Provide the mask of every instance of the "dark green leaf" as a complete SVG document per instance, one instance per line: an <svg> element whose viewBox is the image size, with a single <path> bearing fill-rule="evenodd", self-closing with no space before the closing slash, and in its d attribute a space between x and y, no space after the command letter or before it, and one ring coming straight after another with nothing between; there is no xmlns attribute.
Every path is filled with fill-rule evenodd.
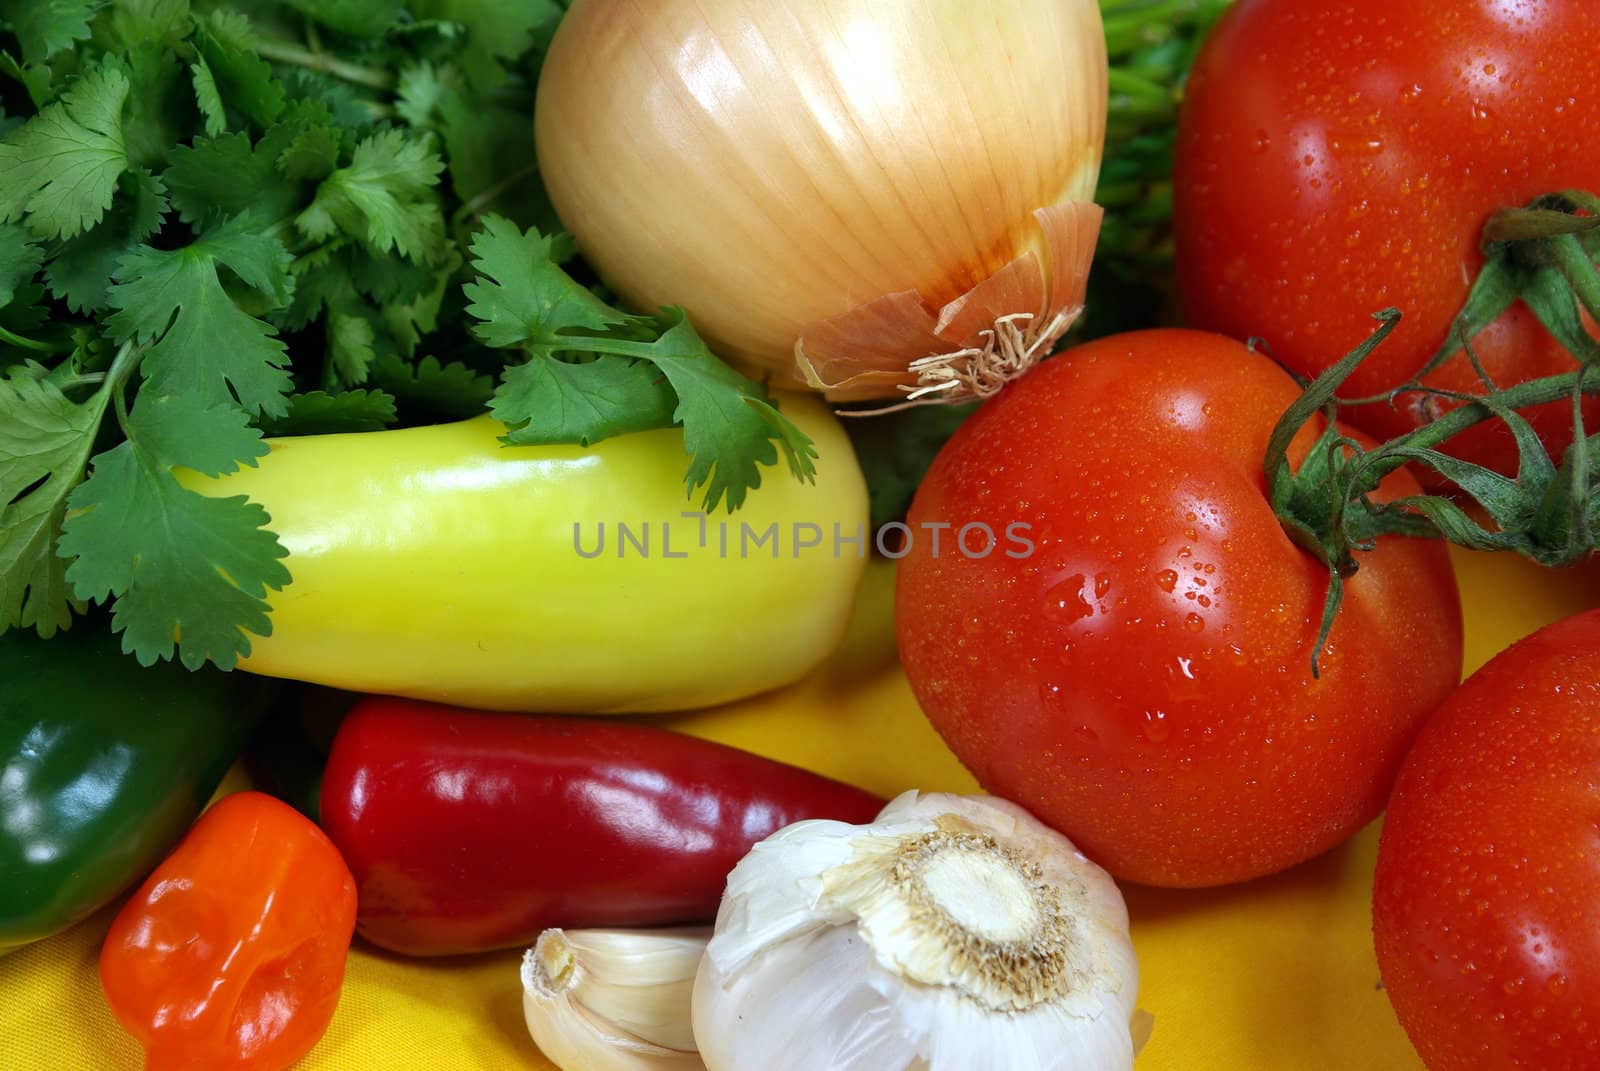
<svg viewBox="0 0 1600 1071"><path fill-rule="evenodd" d="M255 142L245 133L224 134L213 139L197 138L192 147L176 147L169 153L170 164L163 176L184 221L207 224L249 211L268 221L287 217L304 205L308 189L283 162L291 153L308 151L306 146L337 138L336 129L322 104L299 101L287 110L283 119Z"/></svg>
<svg viewBox="0 0 1600 1071"><path fill-rule="evenodd" d="M286 98L285 89L274 79L271 67L255 52L254 36L247 18L235 12L215 10L194 37L214 80L219 99L263 128L271 124L283 111Z"/></svg>
<svg viewBox="0 0 1600 1071"><path fill-rule="evenodd" d="M867 484L873 528L903 518L915 492L937 452L974 409L973 405L951 406L917 406L889 414L849 418L843 424L853 443Z"/></svg>
<svg viewBox="0 0 1600 1071"><path fill-rule="evenodd" d="M158 179L143 170L124 174L112 209L101 223L86 233L63 244L46 269L45 276L51 292L76 312L99 312L109 308L109 291L120 259L134 252L141 242L157 231L168 208L165 187Z"/></svg>
<svg viewBox="0 0 1600 1071"><path fill-rule="evenodd" d="M608 355L584 363L568 363L540 354L524 364L508 368L490 406L495 416L509 427L504 441L518 445L573 443L587 446L615 435L673 426L677 396L662 374L648 363Z"/></svg>
<svg viewBox="0 0 1600 1071"><path fill-rule="evenodd" d="M26 377L0 380L0 632L13 627L34 628L45 638L69 624L74 602L65 579L65 563L56 555L56 543L66 511L67 496L81 480L107 400L102 394L83 404L73 403L47 380Z"/></svg>
<svg viewBox="0 0 1600 1071"><path fill-rule="evenodd" d="M0 308L10 304L17 294L18 288L33 280L42 266L44 253L29 233L18 225L0 224Z"/></svg>
<svg viewBox="0 0 1600 1071"><path fill-rule="evenodd" d="M290 384L285 348L269 325L240 310L223 288L217 269L226 266L246 284L281 305L290 300L289 256L277 240L260 232L249 217L240 217L217 228L190 245L177 250L158 250L145 246L122 260L109 303L120 311L107 321L118 340L158 341L144 358L143 368L153 391L180 394L208 407L230 405L236 400L249 413L279 414L285 411L283 396Z"/></svg>
<svg viewBox="0 0 1600 1071"><path fill-rule="evenodd" d="M758 488L762 479L759 467L774 465L778 459L773 439L784 438L790 467L795 476L808 477L814 473L809 439L796 429L784 436L776 435L768 414L753 403L766 403L765 388L742 376L712 355L679 308L665 311L665 328L659 340L649 346L646 358L663 372L680 399L674 418L684 427L685 447L692 458L685 480L691 491L704 487L704 509L712 512L725 497L729 511L737 510L743 503L748 490ZM798 451L789 444L804 444Z"/></svg>
<svg viewBox="0 0 1600 1071"><path fill-rule="evenodd" d="M407 423L435 422L468 418L482 413L495 393L495 380L462 364L453 362L442 363L432 356L426 356L413 364L393 355L380 354L372 367L372 381L395 398L398 412Z"/></svg>
<svg viewBox="0 0 1600 1071"><path fill-rule="evenodd" d="M52 104L0 143L0 222L24 218L32 231L47 237L73 237L97 223L111 204L118 178L130 166L123 142L121 111L129 90L128 77L120 67L108 66L77 80L58 103Z"/></svg>
<svg viewBox="0 0 1600 1071"><path fill-rule="evenodd" d="M109 27L112 38L123 51L146 45L168 48L189 35L191 29L189 0L112 0Z"/></svg>
<svg viewBox="0 0 1600 1071"><path fill-rule="evenodd" d="M472 266L484 278L463 287L470 302L467 312L479 321L471 330L490 347L505 348L528 344L548 352L562 347L572 340L561 332L577 329L603 330L631 319L594 296L551 260L552 239L533 231L524 234L510 220L490 215L471 244Z"/></svg>
<svg viewBox="0 0 1600 1071"><path fill-rule="evenodd" d="M21 44L23 62L31 65L38 64L90 36L90 21L101 5L100 0L0 0L0 19L8 23Z"/></svg>
<svg viewBox="0 0 1600 1071"><path fill-rule="evenodd" d="M280 560L288 554L266 527L270 520L264 509L242 497L211 498L183 488L172 473L179 466L204 470L234 467L231 458L260 456L267 447L232 406L206 408L178 399L157 400L149 390L142 392L129 421L130 440L94 458L91 476L72 493L58 553L73 561L65 573L79 599L96 602L116 597L112 626L123 634L123 648L147 665L177 655L191 670L210 660L226 670L251 649L248 633L271 634L265 599L268 589L281 589L291 578Z"/></svg>
<svg viewBox="0 0 1600 1071"><path fill-rule="evenodd" d="M324 378L330 386L353 386L366 382L375 354L374 348L375 332L371 321L358 305L353 309L331 312L327 322L328 351L327 373Z"/></svg>
<svg viewBox="0 0 1600 1071"><path fill-rule="evenodd" d="M398 22L404 9L403 0L282 0L289 6L333 30L359 38L381 37L392 29Z"/></svg>
<svg viewBox="0 0 1600 1071"><path fill-rule="evenodd" d="M552 0L412 0L410 7L413 15L420 19L442 19L464 24L468 33L461 63L463 71L475 87L481 90L495 87L504 81L505 71L501 63L518 57L531 46L533 30L562 15L562 8Z"/></svg>
<svg viewBox="0 0 1600 1071"><path fill-rule="evenodd" d="M320 391L289 395L287 412L282 417L262 418L257 422L267 436L295 436L376 431L385 428L397 419L395 399L384 391L368 390L354 390L331 394Z"/></svg>
<svg viewBox="0 0 1600 1071"><path fill-rule="evenodd" d="M484 103L465 93L446 93L439 104L439 120L450 169L449 174L456 196L479 216L492 212L509 217L518 223L550 234L562 226L537 170L534 140L528 136L528 115L515 109Z"/></svg>
<svg viewBox="0 0 1600 1071"><path fill-rule="evenodd" d="M298 227L310 239L324 241L341 232L366 243L378 253L393 250L414 261L436 261L442 254L444 222L434 189L444 166L427 138L409 137L401 130L386 130L362 141L356 148L350 165L333 172L319 187L314 202L295 219Z"/></svg>
<svg viewBox="0 0 1600 1071"><path fill-rule="evenodd" d="M192 80L186 65L179 62L173 48L148 43L133 49L127 56L130 86L129 99L138 103L126 109L123 118L123 129L128 159L133 166L159 171L166 163L168 153L179 142L189 137L199 116Z"/></svg>

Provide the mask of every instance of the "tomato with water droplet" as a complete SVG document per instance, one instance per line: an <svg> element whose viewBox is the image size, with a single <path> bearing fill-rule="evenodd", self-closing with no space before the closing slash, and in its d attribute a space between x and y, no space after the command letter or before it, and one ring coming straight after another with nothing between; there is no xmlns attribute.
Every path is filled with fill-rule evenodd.
<svg viewBox="0 0 1600 1071"><path fill-rule="evenodd" d="M1329 367L1374 331L1373 312L1396 306L1405 317L1392 336L1350 378L1344 392L1349 398L1381 394L1409 380L1442 344L1483 262L1482 228L1495 211L1569 189L1600 191L1600 49L1592 46L1596 0L1240 0L1211 33L1194 66L1179 123L1174 184L1179 291L1190 324L1241 338L1261 337L1278 360L1309 377ZM1473 341L1474 354L1499 386L1574 370L1577 362L1519 301ZM1505 424L1490 421L1451 440L1449 452L1509 473L1516 471L1516 443ZM1446 403L1406 404L1372 405L1348 411L1349 418L1385 440L1431 419ZM1557 458L1572 438L1571 406L1562 401L1526 412ZM1479 394L1484 389L1465 354L1458 354L1426 380L1432 386ZM1600 400L1589 401L1587 425L1600 426Z"/></svg>
<svg viewBox="0 0 1600 1071"><path fill-rule="evenodd" d="M1496 657L1459 688L1429 721L1403 765L1381 836L1374 897L1374 934L1385 990L1429 1071L1595 1071L1600 1068L1600 756L1600 611L1591 611L1547 627Z"/></svg>
<svg viewBox="0 0 1600 1071"><path fill-rule="evenodd" d="M1154 331L1093 342L1040 366L982 406L940 453L912 505L910 523L1026 524L1034 552L1026 556L939 554L921 540L900 564L896 603L900 650L914 691L936 728L986 787L1033 810L1119 877L1170 886L1218 885L1278 870L1331 848L1377 815L1420 720L1457 684L1462 654L1459 606L1446 551L1436 542L1392 538L1363 556L1314 680L1310 666L1328 580L1328 571L1284 534L1266 498L1262 461L1272 426L1298 392L1294 380L1268 360L1229 338L1187 331ZM1403 472L1383 485L1379 498L1416 492ZM1305 429L1291 454L1297 462L1320 429Z"/></svg>

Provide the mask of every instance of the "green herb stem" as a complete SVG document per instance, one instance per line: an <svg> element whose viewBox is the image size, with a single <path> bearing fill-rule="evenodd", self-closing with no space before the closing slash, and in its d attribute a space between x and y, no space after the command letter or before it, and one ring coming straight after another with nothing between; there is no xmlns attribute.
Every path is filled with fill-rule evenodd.
<svg viewBox="0 0 1600 1071"><path fill-rule="evenodd" d="M62 352L58 348L47 343L19 335L0 325L0 341L13 346L42 353L53 353Z"/></svg>
<svg viewBox="0 0 1600 1071"><path fill-rule="evenodd" d="M258 51L264 57L275 62L296 66L326 74L341 80L386 92L394 91L396 80L392 73L343 60L324 52L316 52L295 44L279 40L262 40L258 45Z"/></svg>

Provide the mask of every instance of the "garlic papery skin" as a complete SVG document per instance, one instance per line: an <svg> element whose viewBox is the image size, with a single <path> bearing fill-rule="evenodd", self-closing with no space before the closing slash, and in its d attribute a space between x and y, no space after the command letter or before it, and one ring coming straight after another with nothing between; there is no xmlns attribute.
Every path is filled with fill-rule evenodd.
<svg viewBox="0 0 1600 1071"><path fill-rule="evenodd" d="M731 874L712 937L696 981L693 1003L695 1035L708 1071L1127 1071L1134 1061L1133 1016L1139 978L1124 902L1110 876L1018 806L993 798L906 793L865 827L821 820L797 823L758 844Z"/></svg>
<svg viewBox="0 0 1600 1071"><path fill-rule="evenodd" d="M823 390L834 400L954 401L989 394L1046 354L1079 313L1102 213L1092 202L1103 150L1107 91L1105 44L1097 0L576 0L554 37L541 75L534 126L541 172L553 203L586 257L617 292L642 311L682 304L713 349L778 386Z"/></svg>
<svg viewBox="0 0 1600 1071"><path fill-rule="evenodd" d="M691 998L695 975L710 933L705 929L644 931L551 929L544 932L524 957L521 972L525 1018L530 1035L546 1057L564 1071L705 1071L695 1047L691 1024Z"/></svg>

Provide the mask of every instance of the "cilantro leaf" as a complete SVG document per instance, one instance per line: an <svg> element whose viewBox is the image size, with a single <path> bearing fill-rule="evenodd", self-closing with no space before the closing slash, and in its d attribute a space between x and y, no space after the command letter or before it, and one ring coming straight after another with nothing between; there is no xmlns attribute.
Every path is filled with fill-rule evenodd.
<svg viewBox="0 0 1600 1071"><path fill-rule="evenodd" d="M433 127L436 114L444 97L460 89L460 79L455 67L442 67L426 61L409 65L401 70L397 80L395 110L411 127L428 128Z"/></svg>
<svg viewBox="0 0 1600 1071"><path fill-rule="evenodd" d="M269 125L283 112L286 100L285 89L273 76L272 68L257 54L254 34L247 17L234 11L217 10L198 28L194 39L199 48L201 59L214 84L219 103L224 102L262 127Z"/></svg>
<svg viewBox="0 0 1600 1071"><path fill-rule="evenodd" d="M119 66L105 66L82 77L55 103L51 104L0 143L0 223L24 218L34 232L47 237L72 237L98 222L112 203L118 177L130 166L123 139L121 111L129 90L128 77Z"/></svg>
<svg viewBox="0 0 1600 1071"><path fill-rule="evenodd" d="M0 224L0 309L9 304L17 295L18 289L35 277L43 263L44 253L27 231L13 224Z"/></svg>
<svg viewBox="0 0 1600 1071"><path fill-rule="evenodd" d="M224 289L217 270L225 265L244 283L282 306L290 298L289 255L277 239L261 232L249 216L238 216L186 247L161 251L145 245L122 259L108 301L119 311L106 322L118 341L157 342L142 361L149 388L163 394L181 394L209 406L241 405L247 413L283 414L286 407L283 397L291 385L286 350L270 325L242 311Z"/></svg>
<svg viewBox="0 0 1600 1071"><path fill-rule="evenodd" d="M432 278L420 292L402 297L399 293L382 300L379 316L388 333L402 352L408 356L413 355L424 334L438 330L446 296L453 293L451 285L462 262L460 256L452 249L444 262L434 270Z"/></svg>
<svg viewBox="0 0 1600 1071"><path fill-rule="evenodd" d="M289 7L333 30L355 37L368 38L382 36L397 24L403 9L403 0L283 0Z"/></svg>
<svg viewBox="0 0 1600 1071"><path fill-rule="evenodd" d="M145 170L124 173L111 210L99 225L62 245L46 269L45 278L51 292L76 312L100 312L109 307L109 290L120 259L134 251L142 241L158 230L169 207L163 183Z"/></svg>
<svg viewBox="0 0 1600 1071"><path fill-rule="evenodd" d="M196 114L192 80L173 47L157 44L144 44L133 49L126 55L130 103L122 117L123 139L130 166L157 170L165 163L166 155L174 145L190 136Z"/></svg>
<svg viewBox="0 0 1600 1071"><path fill-rule="evenodd" d="M467 40L462 56L462 68L476 89L491 89L505 81L505 71L501 61L515 59L531 46L535 29L561 15L564 9L553 0L521 0L511 3L501 0L413 0L410 7L415 18L447 20L463 24L467 30Z"/></svg>
<svg viewBox="0 0 1600 1071"><path fill-rule="evenodd" d="M312 240L325 240L341 232L362 241L378 252L393 250L414 261L436 261L442 254L444 221L434 189L444 166L428 138L407 136L403 131L391 128L358 143L349 166L335 171L320 184L314 202L296 218L297 227Z"/></svg>
<svg viewBox="0 0 1600 1071"><path fill-rule="evenodd" d="M551 233L562 226L538 172L534 140L527 135L527 115L522 111L485 102L470 93L447 93L439 103L439 123L450 168L449 173L454 193L460 201L513 218L520 223Z"/></svg>
<svg viewBox="0 0 1600 1071"><path fill-rule="evenodd" d="M204 119L204 127L206 134L214 138L227 130L226 109L212 72L204 57L199 57L191 65L191 74L197 104Z"/></svg>
<svg viewBox="0 0 1600 1071"><path fill-rule="evenodd" d="M289 127L283 148L277 155L275 164L279 173L292 180L323 180L337 167L341 147L340 136L329 114L324 120L309 117L298 119ZM318 102L295 102L295 110L304 113L314 109L326 113L326 107ZM275 128L263 142L263 148L268 150L277 143L273 136L280 128Z"/></svg>
<svg viewBox="0 0 1600 1071"><path fill-rule="evenodd" d="M213 477L238 471L241 462L254 466L255 460L268 452L259 430L249 426L248 420L234 405L202 406L186 395L163 395L151 389L140 393L127 420L127 432L140 451L168 467L179 466Z"/></svg>
<svg viewBox="0 0 1600 1071"><path fill-rule="evenodd" d="M69 625L74 602L65 579L66 563L56 555L56 543L66 511L68 495L81 479L107 402L105 391L83 404L71 402L51 381L26 376L0 381L0 633L12 627L33 628L46 638Z"/></svg>
<svg viewBox="0 0 1600 1071"><path fill-rule="evenodd" d="M328 358L326 380L332 385L355 385L366 381L375 355L374 345L376 336L373 325L356 303L354 307L346 306L343 310L332 312L328 319Z"/></svg>
<svg viewBox="0 0 1600 1071"><path fill-rule="evenodd" d="M503 441L515 445L575 443L586 446L615 435L673 426L676 395L661 374L646 363L608 355L584 363L567 363L539 353L526 363L508 369L490 407L495 417L509 427Z"/></svg>
<svg viewBox="0 0 1600 1071"><path fill-rule="evenodd" d="M664 373L680 399L675 419L684 426L685 446L692 459L685 481L691 491L704 485L705 509L712 512L725 495L730 512L742 506L748 490L761 486L760 466L776 464L777 454L772 441L776 437L795 476L808 479L815 474L810 440L767 403L765 387L746 378L712 355L679 308L665 310L666 328L646 358Z"/></svg>
<svg viewBox="0 0 1600 1071"><path fill-rule="evenodd" d="M206 407L187 397L165 397L143 390L127 420L128 440L94 458L90 477L71 493L58 554L73 561L64 575L83 601L103 601L114 596L113 629L123 633L123 648L146 665L177 655L192 670L209 660L226 670L251 649L248 634L271 635L266 590L283 588L291 579L281 560L288 553L269 530L266 510L243 497L211 498L182 487L172 470L180 465L210 475L234 470L234 458L262 456L268 448L235 406Z"/></svg>
<svg viewBox="0 0 1600 1071"><path fill-rule="evenodd" d="M188 35L191 29L189 0L113 0L109 24L110 33L117 44L124 50L133 49L145 45L169 47Z"/></svg>
<svg viewBox="0 0 1600 1071"><path fill-rule="evenodd" d="M372 390L351 390L332 394L320 391L288 396L288 412L281 417L260 419L258 423L264 434L271 436L304 435L377 431L395 422L397 415L394 397L382 391Z"/></svg>
<svg viewBox="0 0 1600 1071"><path fill-rule="evenodd" d="M472 265L482 278L463 287L470 303L466 311L480 322L472 326L473 334L491 347L506 348L528 344L547 352L570 341L562 332L574 328L602 330L634 319L616 311L570 277L552 259L553 239L536 231L521 232L513 222L498 216L488 216L471 244Z"/></svg>
<svg viewBox="0 0 1600 1071"><path fill-rule="evenodd" d="M495 393L495 384L492 378L457 362L441 362L433 356L425 356L413 365L393 354L380 354L372 367L372 381L394 397L400 417L409 424L464 419L481 413Z"/></svg>
<svg viewBox="0 0 1600 1071"><path fill-rule="evenodd" d="M279 69L279 80L290 102L308 102L324 108L340 128L353 134L363 134L372 128L372 116L361 98L350 84L338 80L322 72L299 68Z"/></svg>
<svg viewBox="0 0 1600 1071"><path fill-rule="evenodd" d="M815 474L810 440L771 405L766 390L714 356L679 309L667 309L656 319L625 315L605 303L552 262L557 243L536 231L523 232L506 219L489 215L470 247L478 279L464 287L474 335L493 348L521 348L531 362L508 370L494 402L495 412L513 426L511 442L595 441L640 426L654 426L667 401L657 381L663 378L676 399L672 420L683 427L690 464L685 480L691 491L703 487L707 511L725 501L731 511L741 507L750 489L761 486L761 466L777 464L780 448L794 476L807 480ZM603 355L593 368L578 363L564 369L550 359L563 355ZM627 363L603 362L605 355Z"/></svg>
<svg viewBox="0 0 1600 1071"><path fill-rule="evenodd" d="M0 0L0 18L7 22L21 44L23 63L36 65L90 36L90 21L101 5L100 0Z"/></svg>
<svg viewBox="0 0 1600 1071"><path fill-rule="evenodd" d="M304 185L278 165L300 138L318 130L325 137L334 137L324 106L314 104L294 105L285 121L275 125L256 142L243 132L226 133L214 138L196 138L192 147L176 147L167 155L170 163L163 176L183 221L208 223L251 211L262 219L275 220L291 214L304 200Z"/></svg>

